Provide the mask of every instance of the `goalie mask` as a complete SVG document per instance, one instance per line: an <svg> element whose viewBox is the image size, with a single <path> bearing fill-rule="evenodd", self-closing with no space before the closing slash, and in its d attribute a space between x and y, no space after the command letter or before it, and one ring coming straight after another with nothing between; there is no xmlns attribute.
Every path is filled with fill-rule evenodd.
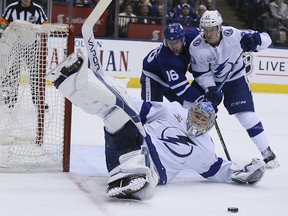
<svg viewBox="0 0 288 216"><path fill-rule="evenodd" d="M202 100L196 100L192 108L189 110L187 119L188 131L188 135L193 137L207 132L214 126L216 117L216 114L211 102L207 102Z"/></svg>

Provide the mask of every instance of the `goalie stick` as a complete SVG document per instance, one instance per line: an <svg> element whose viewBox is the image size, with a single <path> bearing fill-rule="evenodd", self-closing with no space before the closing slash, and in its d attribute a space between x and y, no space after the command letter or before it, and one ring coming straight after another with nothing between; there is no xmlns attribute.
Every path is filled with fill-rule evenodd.
<svg viewBox="0 0 288 216"><path fill-rule="evenodd" d="M100 74L103 75L103 72L100 60L96 46L93 30L93 28L96 23L109 5L112 1L113 0L100 0L88 17L83 24L81 29L83 38L87 52L90 63L90 68L91 70Z"/></svg>
<svg viewBox="0 0 288 216"><path fill-rule="evenodd" d="M143 136L147 136L146 135L144 128L142 125L141 120L139 116L129 105L122 96L103 79L104 75L97 48L95 41L93 30L94 25L98 21L100 17L112 1L113 0L100 0L83 24L81 29L83 38L90 63L90 68L98 79L115 95L116 99L116 103L115 105L123 109L130 117Z"/></svg>

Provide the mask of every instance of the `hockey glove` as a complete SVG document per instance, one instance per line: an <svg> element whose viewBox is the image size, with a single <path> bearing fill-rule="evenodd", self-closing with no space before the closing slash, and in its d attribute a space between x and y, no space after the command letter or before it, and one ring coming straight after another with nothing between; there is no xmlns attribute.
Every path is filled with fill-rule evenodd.
<svg viewBox="0 0 288 216"><path fill-rule="evenodd" d="M255 51L257 47L257 45L261 45L262 43L260 34L257 32L252 34L250 33L246 34L242 37L240 41L241 47L245 53L246 52Z"/></svg>
<svg viewBox="0 0 288 216"><path fill-rule="evenodd" d="M217 108L217 107L221 102L223 98L223 94L222 91L218 92L216 91L218 91L218 87L216 86L210 86L212 87L208 87L205 92L204 99L206 99L206 100L211 102L216 112Z"/></svg>

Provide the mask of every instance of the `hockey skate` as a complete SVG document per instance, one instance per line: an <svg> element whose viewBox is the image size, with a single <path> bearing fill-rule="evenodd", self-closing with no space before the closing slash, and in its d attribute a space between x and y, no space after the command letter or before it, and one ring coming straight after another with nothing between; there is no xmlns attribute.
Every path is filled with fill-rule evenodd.
<svg viewBox="0 0 288 216"><path fill-rule="evenodd" d="M53 69L46 75L46 79L52 81L55 87L58 89L59 85L69 76L77 72L78 72L82 65L83 61L83 55L84 55L81 50L78 50L77 53L73 53L69 56L62 62Z"/></svg>
<svg viewBox="0 0 288 216"><path fill-rule="evenodd" d="M272 168L280 166L279 165L278 161L276 160L276 156L273 152L269 146L267 149L262 152L261 153L264 159L265 164L266 162L266 167L268 168Z"/></svg>
<svg viewBox="0 0 288 216"><path fill-rule="evenodd" d="M265 165L263 161L259 159L254 158L251 163L247 165L241 170L234 171L231 176L231 179L236 182L240 184L245 184L247 183L251 185L255 185L256 184L260 181L264 174L265 170Z"/></svg>
<svg viewBox="0 0 288 216"><path fill-rule="evenodd" d="M135 197L133 197L133 194L139 191L144 188L148 181L145 175L137 175L133 176L129 176L115 181L108 184L107 195L107 196L114 197L121 199L135 199Z"/></svg>

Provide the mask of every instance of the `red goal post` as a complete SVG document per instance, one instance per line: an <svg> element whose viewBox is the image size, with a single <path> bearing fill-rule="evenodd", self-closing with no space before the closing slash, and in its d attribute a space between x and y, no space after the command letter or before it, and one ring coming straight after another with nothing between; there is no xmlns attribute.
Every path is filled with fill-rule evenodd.
<svg viewBox="0 0 288 216"><path fill-rule="evenodd" d="M69 171L70 157L71 107L71 103L62 96L53 86L53 85L45 80L45 75L53 68L63 60L74 50L74 38L73 29L67 25L63 24L51 24L37 25L22 21L14 21L7 27L0 40L0 147L0 170L20 170L51 169L56 170Z"/></svg>

